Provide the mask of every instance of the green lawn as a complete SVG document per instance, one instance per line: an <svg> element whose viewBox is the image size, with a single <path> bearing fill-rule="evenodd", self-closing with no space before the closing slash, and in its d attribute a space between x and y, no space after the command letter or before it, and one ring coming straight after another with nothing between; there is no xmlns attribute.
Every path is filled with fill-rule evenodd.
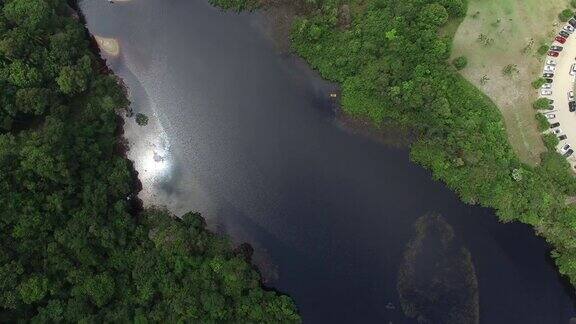
<svg viewBox="0 0 576 324"><path fill-rule="evenodd" d="M467 16L455 33L453 47L453 57L464 55L468 58L468 67L462 70L462 75L488 95L497 105L503 114L509 139L516 152L523 161L533 165L539 163L539 156L545 149L539 133L531 104L538 94L530 86L531 81L537 77L542 67L542 58L535 54L540 44L549 43L558 27L558 13L569 5L569 0L552 0L548 1L530 0L470 0ZM507 65L512 65L518 70L510 75L504 75L503 70ZM481 36L489 40L487 45L480 40ZM489 79L484 82L480 80L485 76Z"/></svg>

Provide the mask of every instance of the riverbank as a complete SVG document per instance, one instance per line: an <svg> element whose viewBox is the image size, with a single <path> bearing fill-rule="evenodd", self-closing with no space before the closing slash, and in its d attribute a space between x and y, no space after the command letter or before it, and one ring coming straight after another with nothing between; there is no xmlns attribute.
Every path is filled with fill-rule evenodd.
<svg viewBox="0 0 576 324"><path fill-rule="evenodd" d="M176 216L162 206L149 206L144 209L144 201L139 197L139 193L143 188L141 177L135 166L135 161L129 159L128 154L130 147L128 140L125 136L125 123L134 121L131 105L130 103L116 110L117 124L115 135L117 142L115 153L127 161L132 180L131 185L132 193L127 197L130 205L129 212L135 219L145 219L152 215L156 214L158 219L164 218L164 220L156 220L160 225L172 222L186 224L188 219L195 218L201 223L195 225L203 232L221 241L217 243L225 245L221 258L239 258L249 267L243 270L238 267L235 271L248 271L256 274L256 285L252 284L253 288L260 289L269 295L265 298L281 297L276 306L281 306L286 309L273 315L271 305L260 305L265 308L270 306L270 309L260 309L264 313L270 312L262 316L259 320L268 320L269 316L277 320L295 323L301 322L295 306L289 296L279 290L265 284L265 278L253 259L254 249L249 243L230 244L224 233L216 233L208 229L205 219L199 214L188 212L183 215ZM118 76L110 68L104 56L114 59L120 56L120 44L117 39L103 37L91 34L86 25L86 20L77 2L73 1L73 10L80 23L84 26L86 34L90 42L90 48L99 64L98 69L102 73L115 78L126 99L130 99L130 90L123 79ZM234 314L234 321L246 314ZM176 229L172 226L168 230L168 235L172 235L171 231ZM114 2L129 2L132 0L114 0Z"/></svg>
<svg viewBox="0 0 576 324"><path fill-rule="evenodd" d="M153 200L165 202L177 214L192 209L199 209L216 231L229 234L236 242L248 241L253 244L256 256L263 252L279 274L270 284L293 296L305 321L404 322L396 290L398 269L404 248L411 236L412 223L423 214L434 212L444 215L471 253L477 272L481 298L480 307L482 321L518 323L565 322L573 313L572 301L560 284L554 268L546 262L547 248L542 239L533 236L529 227L518 224L498 224L492 210L464 205L445 185L432 179L431 173L409 161L408 150L387 147L343 130L334 118L331 85L293 56L280 54L262 29L263 14L222 12L203 1L176 0L171 2L141 1L124 6L111 6L105 2L83 1L91 32L122 40L122 58L110 62L114 71L123 77L132 90L135 112L143 112L150 116L149 126L126 125L147 133L157 134L151 127L159 120L170 147L170 169L162 169L162 180L146 185L148 191L156 194ZM152 156L148 136L129 135L135 145L147 145L144 154L130 154L142 160L139 170L149 169ZM139 109L152 106L154 114Z"/></svg>
<svg viewBox="0 0 576 324"><path fill-rule="evenodd" d="M350 117L367 119L378 125L387 118L417 130L422 135L412 147L413 160L433 171L435 179L440 179L459 194L465 202L495 208L502 221L519 221L532 225L554 248L552 255L561 273L567 276L572 283L576 283L576 251L574 247L576 208L565 205L565 197L576 194L576 182L570 174L569 166L554 152L543 153L541 166L535 167L523 164L514 153L508 142L502 117L494 104L455 72L446 62L450 40L434 37L425 40L417 50L413 43L424 35L438 35L438 29L452 19L457 19L466 13L466 8L460 6L444 7L433 5L426 6L431 15L425 17L412 1L407 3L400 14L405 17L406 23L394 23L388 12L371 2L361 7L352 1L348 10L327 3L296 20L291 36L293 48L327 79L343 84L342 108ZM341 24L343 12L349 12L351 28ZM416 27L406 22L425 19L425 24ZM433 15L440 13L438 21ZM348 30L359 30L355 34Z"/></svg>

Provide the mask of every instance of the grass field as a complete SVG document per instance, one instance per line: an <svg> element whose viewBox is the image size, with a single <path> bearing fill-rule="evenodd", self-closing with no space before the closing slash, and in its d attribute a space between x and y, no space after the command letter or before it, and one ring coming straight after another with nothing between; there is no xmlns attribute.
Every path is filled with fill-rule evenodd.
<svg viewBox="0 0 576 324"><path fill-rule="evenodd" d="M453 58L463 55L468 58L468 66L461 71L463 76L483 91L495 102L502 112L510 141L521 160L532 165L539 163L539 154L545 150L534 116L535 112L531 105L538 93L529 84L541 73L544 57L536 53L539 46L550 43L559 27L558 13L569 6L569 0L469 0L469 6L467 15L460 25L454 36Z"/></svg>

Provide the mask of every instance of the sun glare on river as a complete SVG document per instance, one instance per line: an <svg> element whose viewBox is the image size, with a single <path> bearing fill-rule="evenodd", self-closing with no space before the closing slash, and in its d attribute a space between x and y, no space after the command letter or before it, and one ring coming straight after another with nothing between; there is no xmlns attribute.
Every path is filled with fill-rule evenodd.
<svg viewBox="0 0 576 324"><path fill-rule="evenodd" d="M138 170L140 173L143 181L155 182L169 178L172 165L172 161L170 151L170 147L165 135L164 132L160 132L160 136L156 136L149 139L146 146L139 150L135 158Z"/></svg>

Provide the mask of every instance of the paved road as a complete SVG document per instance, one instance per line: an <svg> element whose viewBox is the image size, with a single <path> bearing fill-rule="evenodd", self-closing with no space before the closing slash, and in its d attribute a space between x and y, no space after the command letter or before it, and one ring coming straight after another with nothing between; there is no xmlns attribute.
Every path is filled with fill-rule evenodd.
<svg viewBox="0 0 576 324"><path fill-rule="evenodd" d="M576 32L567 39L566 44L560 44L556 42L552 45L557 45L565 47L557 58L546 57L546 62L549 58L556 62L556 68L554 77L554 81L552 85L552 95L547 97L554 100L554 111L549 113L555 114L555 118L549 119L550 123L559 122L560 124L561 133L567 136L566 140L560 142L557 148L559 152L564 145L568 144L576 151L576 112L569 112L568 103L568 92L574 89L574 76L569 75L570 69L572 64L576 63ZM574 169L576 166L576 153L574 153L568 160Z"/></svg>

